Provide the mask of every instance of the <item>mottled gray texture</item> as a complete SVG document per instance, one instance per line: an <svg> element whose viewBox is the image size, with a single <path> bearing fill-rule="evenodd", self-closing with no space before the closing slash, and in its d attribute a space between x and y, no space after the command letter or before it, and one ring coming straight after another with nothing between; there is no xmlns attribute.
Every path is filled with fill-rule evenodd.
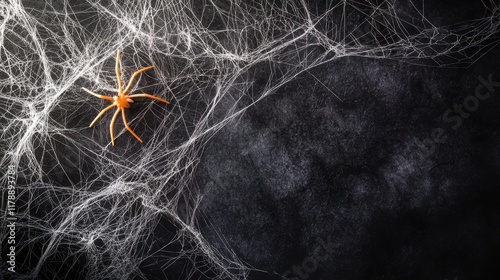
<svg viewBox="0 0 500 280"><path fill-rule="evenodd" d="M197 173L198 183L204 194L201 210L208 215L213 224L202 227L206 237L222 248L217 231L241 258L257 268L269 271L267 276L258 275L255 279L278 277L274 273L283 274L313 255L318 243L317 238L331 238L336 248L310 275L310 279L447 279L467 279L476 275L487 275L497 270L492 259L498 255L499 241L491 237L500 234L498 208L498 165L500 88L455 130L441 118L445 111L474 93L479 77L494 73L495 80L500 80L497 65L488 63L498 57L498 50L489 54L470 69L451 69L429 68L392 61L357 58L340 59L301 76L252 108L213 138L206 149ZM418 152L420 143L427 138L432 139L432 130L440 127L447 137L445 143L436 143L433 152ZM340 94L341 102L311 75Z"/></svg>

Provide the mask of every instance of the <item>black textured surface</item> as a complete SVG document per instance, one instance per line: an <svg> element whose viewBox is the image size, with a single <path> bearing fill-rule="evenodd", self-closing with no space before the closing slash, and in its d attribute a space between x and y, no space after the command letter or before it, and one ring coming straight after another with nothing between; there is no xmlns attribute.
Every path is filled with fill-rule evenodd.
<svg viewBox="0 0 500 280"><path fill-rule="evenodd" d="M474 95L480 76L500 82L497 48L468 69L429 68L392 61L361 58L341 59L302 75L270 97L260 102L239 119L222 130L207 146L196 176L204 195L201 209L208 215L213 224L202 229L208 239L217 242L220 233L241 258L256 268L266 270L269 274L255 274L254 279L279 279L278 275L287 275L292 279L490 279L500 273L497 262L500 257L499 167L500 87L495 85L493 93L457 124L457 114L452 112L453 121L442 119L448 109ZM311 75L341 94L341 102ZM420 146L433 137L434 130L441 133L436 143ZM331 253L324 250L318 238L331 245ZM316 249L318 255L322 261L312 261ZM294 266L303 267L294 271Z"/></svg>
<svg viewBox="0 0 500 280"><path fill-rule="evenodd" d="M309 69L313 60L325 61L336 54L316 39L325 37L334 42L343 36L343 28L354 32L347 47L368 42L390 45L413 34L421 34L422 41L430 40L432 30L448 39L445 26L458 23L453 30L467 30L470 21L490 14L488 1L412 1L370 0L381 8L373 12L364 1L350 1L357 9L343 9L321 1L269 1L268 5L289 16L268 30L253 30L225 17L227 11L238 5L249 9L235 16L254 16L257 22L274 13L251 1L232 2L223 0L195 6L193 18L171 19L168 9L158 10L158 22L184 23L196 19L212 33L198 34L213 57L196 56L197 63L182 54L189 49L177 36L155 38L150 42L177 45L171 58L162 53L146 63L158 65L155 69L175 81L170 84L156 82L161 75L144 75L142 84L153 84L157 94L168 91L173 104L167 107L137 102L129 113L132 120L139 112L145 112L137 126L150 142L140 144L127 134L113 150L104 148L109 139L107 122L91 130L85 126L96 116L92 107L80 114L71 114L81 109L79 92L70 87L62 102L65 109L52 111L51 118L67 120L68 134L55 135L42 144L35 141L35 152L46 172L40 182L53 181L76 192L80 183L85 191L100 191L107 185L98 179L89 189L84 185L104 173L110 173L108 182L139 161L154 165L144 177L165 173L172 158L162 153L196 135L195 148L178 166L187 167L177 176L158 182L139 178L143 173L121 177L117 185L128 182L140 183L134 195L115 193L87 212L89 223L113 220L112 204L131 203L130 211L114 213L122 218L115 224L81 226L89 231L118 227L132 219L152 219L146 227L123 232L121 239L137 233L137 241L123 251L107 251L114 237L103 234L90 243L92 250L82 247L80 232L66 232L68 240L61 241L53 251L47 250L55 231L19 231L18 238L29 245L18 252L20 273L14 275L28 279L88 279L89 270L105 270L106 279L123 279L120 270L131 279L224 279L219 273L237 258L250 267L249 280L281 279L434 279L438 280L495 279L500 278L500 112L500 47L488 44L500 41L499 35L479 44L471 34L465 34L457 48L465 51L433 59L405 59L399 51L387 51L387 59L368 58L369 53L342 57ZM71 196L59 197L59 186L46 193L35 182L17 203L32 210L30 215L58 226L67 213L50 214L65 202L70 213L74 206ZM224 61L212 47L237 45L235 54L246 44L252 49L262 42L288 45L272 55L246 68L245 59L236 57L226 65L240 71L234 81L218 75L229 75L215 65ZM214 81L225 81L222 98L208 115L210 125L226 119L230 113L250 106L215 134L195 134L199 120L213 103L217 85ZM82 32L98 33L101 21L88 6L96 3L69 0L75 16L88 25ZM179 118L167 123L175 130L159 153L145 159L141 157L149 143L166 136L159 129L165 112ZM290 42L307 30L305 6L314 17L319 36ZM105 167L94 157L99 151L85 145L95 141L104 151L119 155ZM45 2L21 1L36 15L44 16ZM107 58L102 76L113 80L114 61ZM50 252L35 277L24 271L32 271L43 252ZM185 193L163 193L163 184L178 184ZM294 22L300 22L297 32L276 42L271 39L288 33ZM164 196L154 196L155 201L146 199L142 190L159 190ZM54 154L65 160L57 166L48 152L52 147L61 147ZM227 269L234 280L240 276L236 265ZM273 93L252 105L265 91L275 86ZM478 44L476 48L465 48L465 37ZM129 69L138 61L128 57L123 64ZM90 135L79 144L75 131ZM79 81L73 87L92 85L95 81ZM187 235L187 227L178 226L181 219L194 229ZM419 43L424 57L434 53ZM212 262L220 255L228 257L219 265ZM107 36L88 36L96 41L110 40ZM17 185L29 185L29 178L20 178ZM119 259L124 256L134 260L123 265ZM50 1L58 10L64 1ZM128 51L132 54L134 42L127 41ZM297 72L301 73L281 86L282 82ZM104 8L116 1L100 1ZM394 30L383 29L385 19ZM43 33L39 37L49 40L52 35ZM395 18L404 22L399 30ZM103 8L100 15L105 19L108 15ZM45 48L59 50L59 44ZM83 146L93 153L81 153ZM449 60L461 65L445 65ZM193 240L202 236L207 242ZM51 198L43 203L44 194ZM384 17L390 11L398 14ZM196 198L202 202L194 207ZM403 29L410 34L398 34Z"/></svg>

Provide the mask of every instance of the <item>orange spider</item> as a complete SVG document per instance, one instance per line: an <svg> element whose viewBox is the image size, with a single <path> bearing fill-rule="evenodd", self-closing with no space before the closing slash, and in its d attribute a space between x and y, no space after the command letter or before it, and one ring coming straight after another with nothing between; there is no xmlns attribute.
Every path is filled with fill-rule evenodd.
<svg viewBox="0 0 500 280"><path fill-rule="evenodd" d="M128 95L128 92L130 89L135 78L141 73L150 69L154 68L154 66L149 66L141 69L135 72L132 76L126 88L122 92L122 84L120 72L120 49L117 50L116 65L115 69L118 82L118 94L113 97L97 94L87 89L82 87L82 89L91 94L99 98L114 102L109 106L102 110L92 122L88 127L92 127L99 118L105 113L116 105L117 109L111 121L110 127L110 131L112 143L114 147L114 133L113 128L117 117L120 112L121 111L124 124L127 129L136 139L142 143L144 141L135 134L128 124L125 114L125 109L130 107L130 103L134 103L133 98L141 98L139 97L149 98L169 104L170 102L161 98L145 93Z"/></svg>

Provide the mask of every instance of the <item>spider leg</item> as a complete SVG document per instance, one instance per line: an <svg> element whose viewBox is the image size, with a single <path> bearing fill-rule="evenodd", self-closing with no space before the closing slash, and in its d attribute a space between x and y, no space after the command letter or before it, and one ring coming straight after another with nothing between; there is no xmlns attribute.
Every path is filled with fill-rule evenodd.
<svg viewBox="0 0 500 280"><path fill-rule="evenodd" d="M127 86L123 92L123 94L127 93L130 89L135 78L141 73L150 69L154 68L154 66L149 66L144 68L143 68L133 73Z"/></svg>
<svg viewBox="0 0 500 280"><path fill-rule="evenodd" d="M119 107L113 116L112 120L111 121L110 127L110 131L112 143L113 147L114 145L114 133L113 128L117 117L121 109L122 110L121 108L120 108Z"/></svg>
<svg viewBox="0 0 500 280"><path fill-rule="evenodd" d="M120 71L120 51L119 49L117 50L116 63L115 70L118 83L118 91L121 95L122 89L122 83Z"/></svg>
<svg viewBox="0 0 500 280"><path fill-rule="evenodd" d="M128 124L127 119L126 121L125 110L122 110L122 116L124 124L127 129L138 141L142 143L143 141L140 137L135 134L133 130L132 130Z"/></svg>
<svg viewBox="0 0 500 280"><path fill-rule="evenodd" d="M103 115L109 110L113 107L117 105L115 104L111 104L111 105L102 110L96 117L89 126L90 127L92 127L99 118Z"/></svg>
<svg viewBox="0 0 500 280"><path fill-rule="evenodd" d="M91 94L99 98L111 101L113 101L115 100L111 97L98 94L91 91L83 87L82 88L82 89L90 94Z"/></svg>
<svg viewBox="0 0 500 280"><path fill-rule="evenodd" d="M140 97L149 98L168 104L170 104L170 102L161 98L157 97L156 96L144 93L140 94L135 94L127 96L130 98L135 98Z"/></svg>

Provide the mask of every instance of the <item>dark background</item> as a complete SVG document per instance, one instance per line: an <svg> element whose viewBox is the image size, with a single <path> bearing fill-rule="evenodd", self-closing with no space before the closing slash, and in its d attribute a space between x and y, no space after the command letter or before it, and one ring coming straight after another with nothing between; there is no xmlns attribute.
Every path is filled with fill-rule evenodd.
<svg viewBox="0 0 500 280"><path fill-rule="evenodd" d="M195 177L205 196L201 208L211 220L211 225L202 226L202 232L217 244L217 233L223 235L232 249L246 262L269 273L252 273L252 279L274 279L297 266L308 266L309 272L302 267L302 278L296 273L288 276L306 279L493 279L499 278L500 242L500 172L499 128L500 87L456 128L454 123L443 119L444 113L474 94L480 78L492 75L494 81L500 81L499 62L500 48L494 47L477 61L461 68L420 66L398 61L366 58L342 58L304 73L247 111L241 118L227 126L209 142ZM479 16L482 8L467 1L426 1L425 16L440 24L450 24ZM320 244L318 237L325 241L331 237L334 250L316 266L305 261ZM434 148L420 146L425 139L431 139L435 128L441 129L447 140L433 144ZM333 96L329 89L339 94L342 101Z"/></svg>
<svg viewBox="0 0 500 280"><path fill-rule="evenodd" d="M341 102L305 74L246 113L237 123L230 125L213 139L205 151L197 176L199 183L205 190L203 209L238 254L245 260L259 268L282 273L303 262L319 245L317 238L331 238L337 247L309 274L309 279L494 279L498 276L499 242L499 148L498 89L456 129L442 119L444 112L474 93L479 76L498 75L498 49L495 49L468 69L443 69L419 67L397 62L363 58L343 59L311 71L324 83L343 93ZM432 130L440 127L447 137L445 143L434 143L434 148L419 147L421 141L432 138ZM209 237L216 234L209 227L203 230Z"/></svg>
<svg viewBox="0 0 500 280"><path fill-rule="evenodd" d="M406 58L391 52L385 57L372 58L367 55L341 57L331 60L326 55L321 59L329 62L308 68L251 106L203 143L187 190L203 197L194 214L199 232L219 255L231 260L238 259L250 268L246 277L234 266L228 265L227 273L235 279L340 279L497 279L500 275L500 182L499 178L500 162L500 86L495 86L489 97L478 101L477 108L461 117L455 112L448 114L454 121L443 119L445 113L473 97L481 79L500 81L500 38L497 30L483 43L467 49L467 39L459 42L464 51L442 56L433 54L420 59L413 54ZM207 256L195 250L195 241L187 239L175 240L179 226L167 217L161 217L151 233L141 241L134 253L145 258L136 268L142 275L127 275L131 279L226 279ZM492 15L491 21L499 21L498 11L488 11L480 1L426 1L424 17L437 26L457 24L465 28L473 23L467 21ZM34 279L87 279L89 256L80 250L78 242L61 244ZM242 73L242 79L250 77L255 83L246 91L238 106L250 105L267 83L280 78L278 68L263 62ZM31 245L18 256L27 258L21 265L21 271L31 271L49 238L44 233L30 232ZM74 181L83 180L97 163L90 157L81 160L86 168L65 166L73 171ZM321 57L328 51L321 47L299 45L305 41L300 41L293 47L313 58ZM419 16L407 1L395 1L404 21ZM388 44L397 41L398 29L391 33L386 30L378 34L377 42ZM196 115L205 109L204 105L194 105L187 100L172 101ZM328 7L321 1L306 1L313 14L322 15ZM114 259L106 250L106 241L98 238L95 242L103 260ZM193 196L186 195L187 201L179 201L178 214L181 219L189 219L182 206L191 205ZM325 18L317 27L329 30L337 23L334 18ZM95 134L107 137L108 127L102 124ZM208 23L214 29L224 29L223 20ZM287 57L290 64L302 62L299 55ZM353 16L346 21L352 24L366 19ZM123 279L121 275L110 273L106 279ZM130 155L131 161L141 154L138 148ZM200 5L199 9L210 15L213 10ZM18 185L29 184L29 178L20 178ZM441 133L440 141L433 141L435 130ZM133 206L129 218L142 210ZM112 262L103 261L98 267L108 268ZM272 1L273 5L284 6L287 1ZM163 170L162 161L158 161L157 170ZM41 206L37 215L47 210ZM85 120L93 118L94 110ZM106 69L114 70L111 62ZM25 0L27 6L36 4ZM74 8L85 10L85 5Z"/></svg>

